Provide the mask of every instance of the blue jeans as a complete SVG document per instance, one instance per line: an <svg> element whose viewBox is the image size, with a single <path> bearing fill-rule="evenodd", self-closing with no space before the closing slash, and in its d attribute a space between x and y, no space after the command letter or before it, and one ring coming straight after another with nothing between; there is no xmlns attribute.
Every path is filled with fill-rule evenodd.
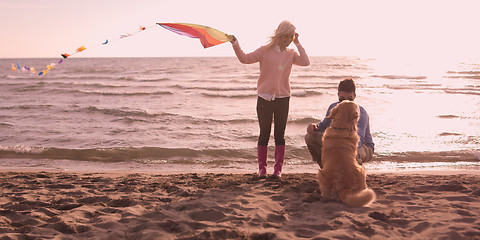
<svg viewBox="0 0 480 240"><path fill-rule="evenodd" d="M272 101L267 101L260 97L258 97L257 102L257 115L259 122L260 129L260 133L258 141L258 145L267 146L269 141L271 131L272 119L274 122L274 136L276 145L285 145L285 140L284 136L288 117L289 107L289 101L290 97L282 98L278 98Z"/></svg>

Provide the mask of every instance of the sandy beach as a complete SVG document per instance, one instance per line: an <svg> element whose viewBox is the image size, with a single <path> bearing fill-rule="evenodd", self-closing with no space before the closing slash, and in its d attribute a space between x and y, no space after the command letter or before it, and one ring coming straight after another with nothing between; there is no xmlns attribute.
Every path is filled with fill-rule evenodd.
<svg viewBox="0 0 480 240"><path fill-rule="evenodd" d="M256 179L255 174L226 174L206 173L202 174L100 173L20 171L0 172L0 239L7 239L480 239L480 174L451 174L377 173L368 175L367 183L377 194L377 201L368 207L352 208L338 202L326 202L321 199L315 174L309 173L284 174L281 179Z"/></svg>

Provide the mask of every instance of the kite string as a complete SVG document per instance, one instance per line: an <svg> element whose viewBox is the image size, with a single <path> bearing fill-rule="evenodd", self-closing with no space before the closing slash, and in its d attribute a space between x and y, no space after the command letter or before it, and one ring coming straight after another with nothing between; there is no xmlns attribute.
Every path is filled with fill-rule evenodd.
<svg viewBox="0 0 480 240"><path fill-rule="evenodd" d="M63 58L59 60L55 63L51 63L47 65L45 69L38 71L38 76L45 75L57 65L62 63L69 57L78 53L82 52L87 49L87 47L83 45L79 47L78 47L75 52L69 54L67 53L60 54ZM109 43L117 41L122 39L125 38L133 36L137 34L153 27L157 25L157 24L152 25L147 27L141 26L140 27L136 32L132 33L123 34L119 37L111 40L107 39L103 42L92 47L89 47L88 49L93 48L95 48L99 46L106 45ZM28 71L32 74L37 74L37 72L34 67L30 67L26 66L21 67L19 63L13 64L12 62L11 68L12 66L11 71L20 71L24 72Z"/></svg>
<svg viewBox="0 0 480 240"><path fill-rule="evenodd" d="M147 27L141 26L140 27L136 32L132 33L121 34L118 38L110 39L107 38L106 41L87 48L90 49L100 46L105 45L106 45L113 42L129 37L133 36L150 28L155 26L156 25L152 25ZM76 52L75 52L68 54L67 53L63 54L61 55L67 55L63 57L66 58L83 51L87 49L83 44L81 47L77 48Z"/></svg>

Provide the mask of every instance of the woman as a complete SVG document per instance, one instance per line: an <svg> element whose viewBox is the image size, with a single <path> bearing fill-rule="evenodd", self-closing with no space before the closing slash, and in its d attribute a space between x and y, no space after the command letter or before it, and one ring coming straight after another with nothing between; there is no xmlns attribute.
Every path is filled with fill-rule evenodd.
<svg viewBox="0 0 480 240"><path fill-rule="evenodd" d="M252 53L246 54L242 51L237 39L233 36L232 45L237 57L241 63L248 64L260 62L260 75L257 84L258 99L257 100L257 113L260 129L260 133L258 141L258 151L259 177L265 177L267 164L267 147L271 132L272 118L274 121L275 157L274 176L280 177L281 175L285 152L285 142L284 135L288 116L290 95L290 82L289 78L293 64L307 67L310 63L308 56L299 41L298 34L295 32L296 28L288 21L283 21L279 25L268 44L260 47ZM293 49L287 48L293 40L297 48L298 53Z"/></svg>

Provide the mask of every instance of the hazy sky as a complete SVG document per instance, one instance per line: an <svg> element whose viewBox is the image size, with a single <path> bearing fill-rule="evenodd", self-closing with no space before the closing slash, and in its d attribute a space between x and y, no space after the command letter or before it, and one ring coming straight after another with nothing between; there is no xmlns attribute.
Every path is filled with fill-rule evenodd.
<svg viewBox="0 0 480 240"><path fill-rule="evenodd" d="M434 59L457 56L478 56L480 41L480 1L442 0L431 1L413 0L392 1L384 0L375 1L315 0L310 1L254 0L231 1L227 0L143 0L135 1L113 0L1 0L0 5L0 58L60 57L61 53L71 53L82 44L88 48L74 57L153 57L176 56L234 56L231 44L227 43L204 50L198 40L177 35L158 26L149 29L134 36L116 41L104 46L100 44L107 39L114 39L123 34L136 32L140 26L153 26L157 22L183 22L207 25L236 36L246 52L254 50L267 42L269 37L282 20L289 20L296 26L302 43L310 56L365 56L399 58L430 58Z"/></svg>

